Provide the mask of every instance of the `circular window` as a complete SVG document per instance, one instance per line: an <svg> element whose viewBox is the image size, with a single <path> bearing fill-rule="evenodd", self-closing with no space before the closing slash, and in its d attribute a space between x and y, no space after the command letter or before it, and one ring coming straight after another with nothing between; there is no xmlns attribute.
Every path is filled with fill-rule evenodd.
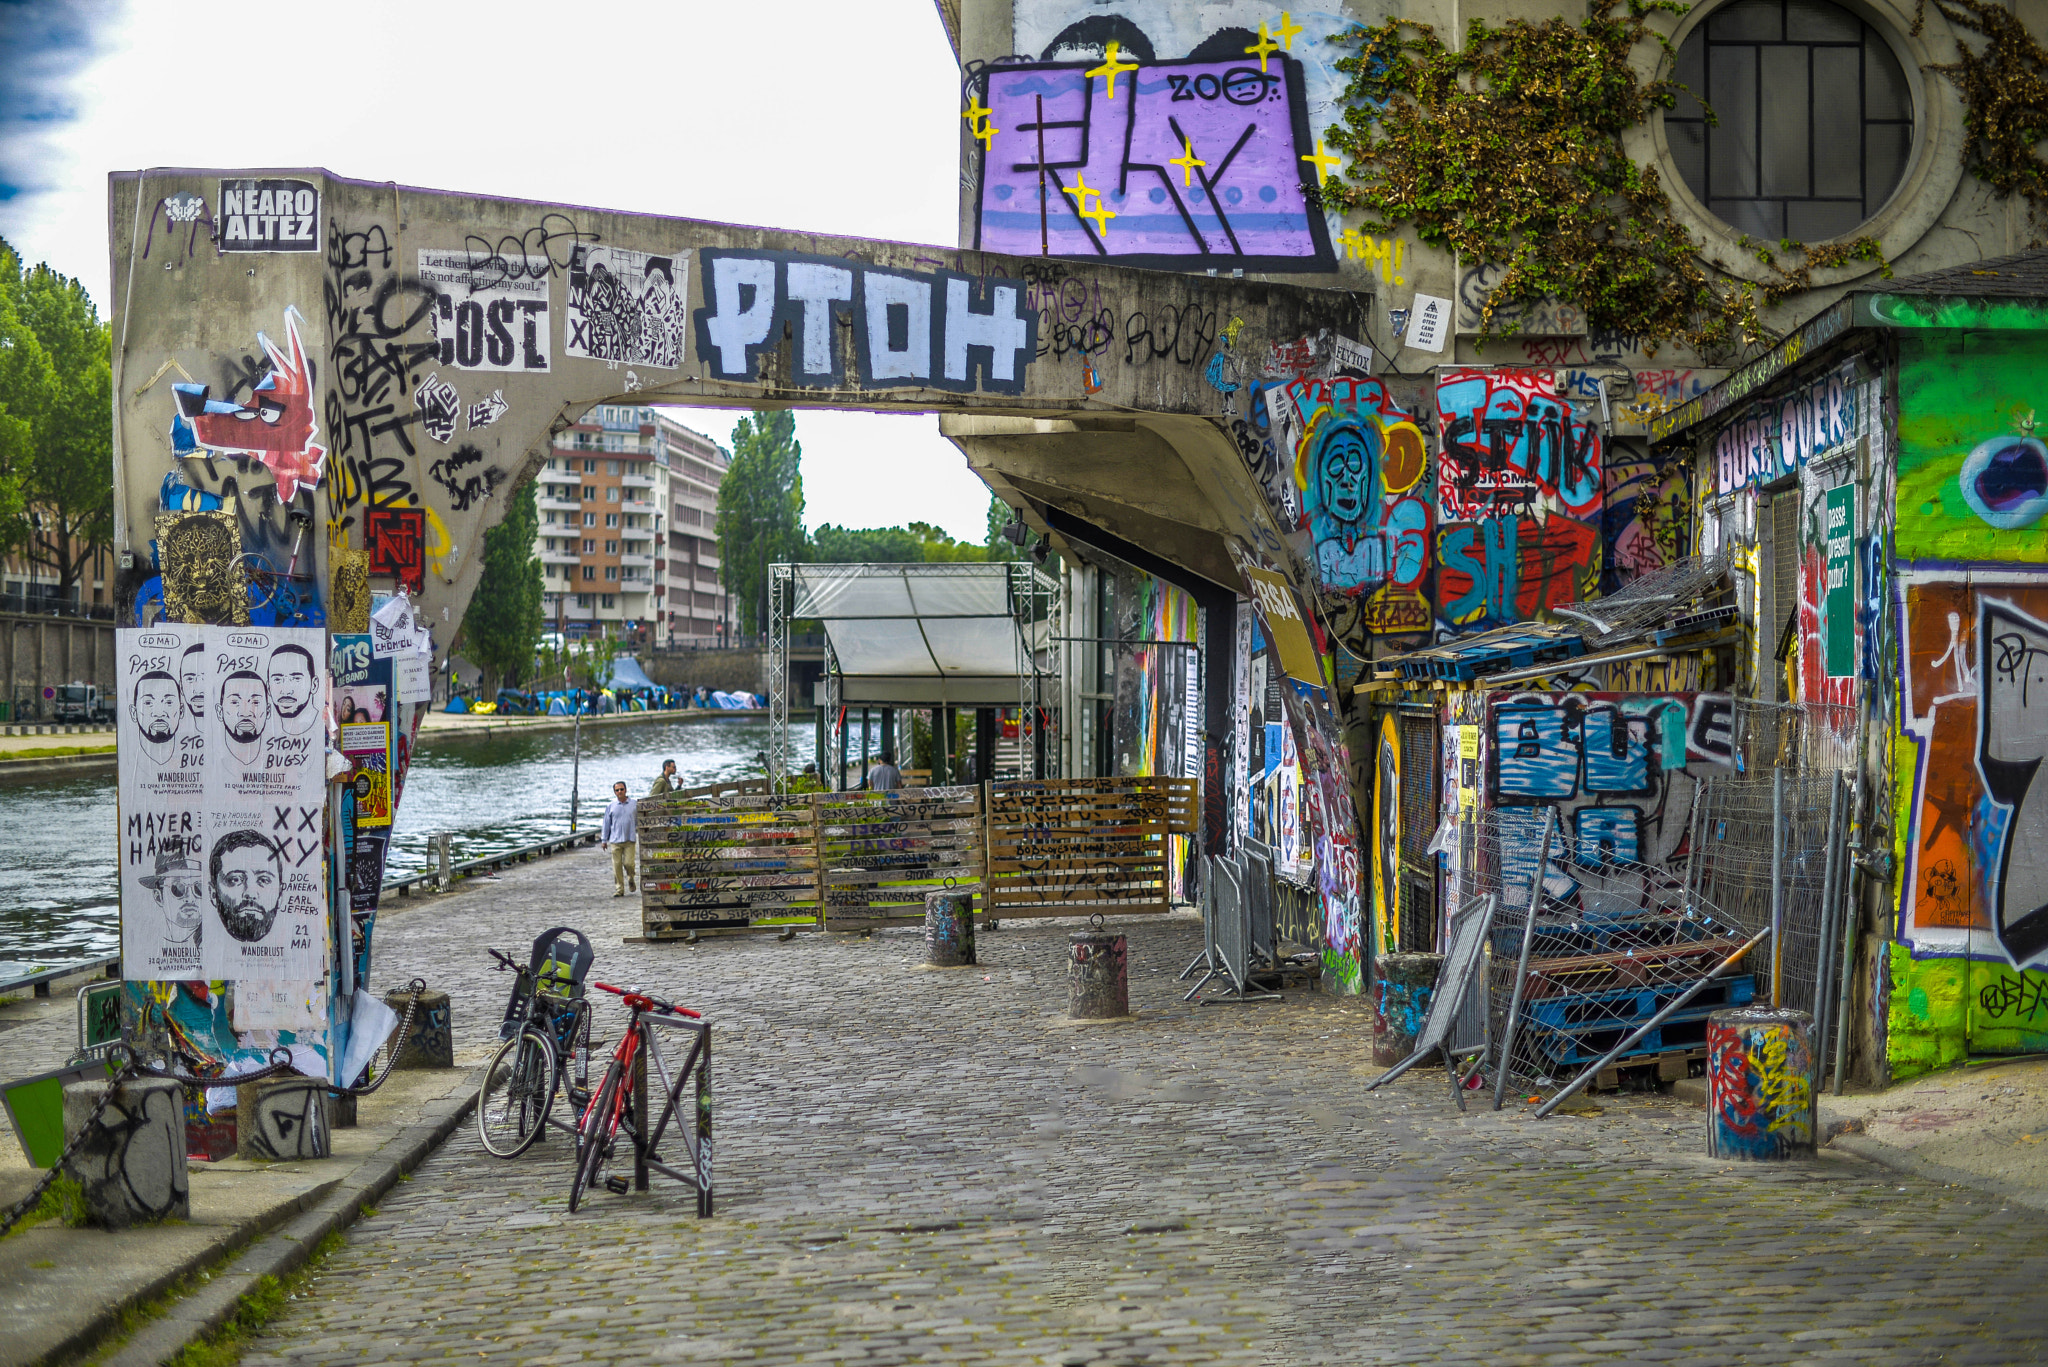
<svg viewBox="0 0 2048 1367"><path fill-rule="evenodd" d="M1844 236L1873 217L1904 178L1913 139L1912 99L1902 67L1885 38L1858 16L1825 0L1739 0L1712 13L1681 45L1673 77L1687 88L1664 118L1669 151L1685 184L1708 211L1731 228L1759 239L1815 241Z"/></svg>

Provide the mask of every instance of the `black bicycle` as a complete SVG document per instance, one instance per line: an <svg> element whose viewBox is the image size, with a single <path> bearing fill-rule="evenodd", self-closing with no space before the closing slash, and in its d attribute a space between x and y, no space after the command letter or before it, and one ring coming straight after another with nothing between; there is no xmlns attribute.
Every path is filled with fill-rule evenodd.
<svg viewBox="0 0 2048 1367"><path fill-rule="evenodd" d="M504 1042L493 1057L479 1092L476 1110L479 1136L486 1150L504 1159L519 1155L535 1143L550 1123L574 1135L577 1119L588 1104L591 1008L584 994L584 979L595 956L589 940L580 931L558 926L535 939L529 963L523 965L495 949L489 951L501 970L516 974L500 1034ZM551 1113L557 1094L566 1089L569 1119L556 1119Z"/></svg>

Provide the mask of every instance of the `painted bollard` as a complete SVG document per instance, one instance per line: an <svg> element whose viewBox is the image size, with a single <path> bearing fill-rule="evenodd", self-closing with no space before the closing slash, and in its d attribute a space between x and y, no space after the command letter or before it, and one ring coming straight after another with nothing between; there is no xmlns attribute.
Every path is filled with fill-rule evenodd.
<svg viewBox="0 0 2048 1367"><path fill-rule="evenodd" d="M65 1165L66 1173L81 1185L91 1223L111 1230L169 1218L190 1218L183 1087L172 1079L142 1078L118 1084L100 1080L69 1083L63 1089L66 1142L86 1131ZM96 1119L90 1119L111 1086L116 1091Z"/></svg>
<svg viewBox="0 0 2048 1367"><path fill-rule="evenodd" d="M1809 1155L1813 1152L1812 1019L1806 1012L1770 1007L1744 1007L1712 1012L1707 1029L1709 1090L1708 1153L1714 1158L1771 1161Z"/></svg>
<svg viewBox="0 0 2048 1367"><path fill-rule="evenodd" d="M926 893L925 937L928 951L928 963L933 966L946 967L973 965L976 961L972 904L979 885L958 885Z"/></svg>
<svg viewBox="0 0 2048 1367"><path fill-rule="evenodd" d="M1124 935L1094 930L1072 933L1069 969L1070 995L1070 1016L1076 1019L1107 1019L1129 1015L1127 945Z"/></svg>
<svg viewBox="0 0 2048 1367"><path fill-rule="evenodd" d="M1413 1052L1443 963L1443 955L1424 953L1380 955L1374 960L1373 1062L1389 1068L1402 1062Z"/></svg>
<svg viewBox="0 0 2048 1367"><path fill-rule="evenodd" d="M265 1079L237 1086L237 1117L238 1157L263 1161L292 1161L327 1158L332 1152L333 1096L326 1081L298 1075Z"/></svg>
<svg viewBox="0 0 2048 1367"><path fill-rule="evenodd" d="M454 1067L449 996L444 992L429 990L421 993L413 1013L410 1029L393 1067L399 1069L450 1068ZM412 995L408 989L386 992L383 1002L403 1019Z"/></svg>

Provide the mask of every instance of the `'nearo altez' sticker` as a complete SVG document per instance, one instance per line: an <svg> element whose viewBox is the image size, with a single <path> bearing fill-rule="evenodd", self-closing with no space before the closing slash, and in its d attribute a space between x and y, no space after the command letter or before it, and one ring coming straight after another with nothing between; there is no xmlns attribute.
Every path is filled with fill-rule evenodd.
<svg viewBox="0 0 2048 1367"><path fill-rule="evenodd" d="M224 178L220 183L217 244L222 251L274 252L318 250L319 244L319 191L313 182L297 179Z"/></svg>

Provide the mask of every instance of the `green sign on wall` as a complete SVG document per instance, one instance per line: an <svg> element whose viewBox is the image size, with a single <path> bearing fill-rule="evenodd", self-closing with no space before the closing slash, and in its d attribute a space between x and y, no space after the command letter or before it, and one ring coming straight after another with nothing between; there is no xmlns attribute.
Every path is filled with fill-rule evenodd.
<svg viewBox="0 0 2048 1367"><path fill-rule="evenodd" d="M1854 485L1845 485L1827 491L1823 507L1825 589L1822 612L1825 635L1825 661L1828 678L1852 676L1855 656L1853 578L1855 518Z"/></svg>

